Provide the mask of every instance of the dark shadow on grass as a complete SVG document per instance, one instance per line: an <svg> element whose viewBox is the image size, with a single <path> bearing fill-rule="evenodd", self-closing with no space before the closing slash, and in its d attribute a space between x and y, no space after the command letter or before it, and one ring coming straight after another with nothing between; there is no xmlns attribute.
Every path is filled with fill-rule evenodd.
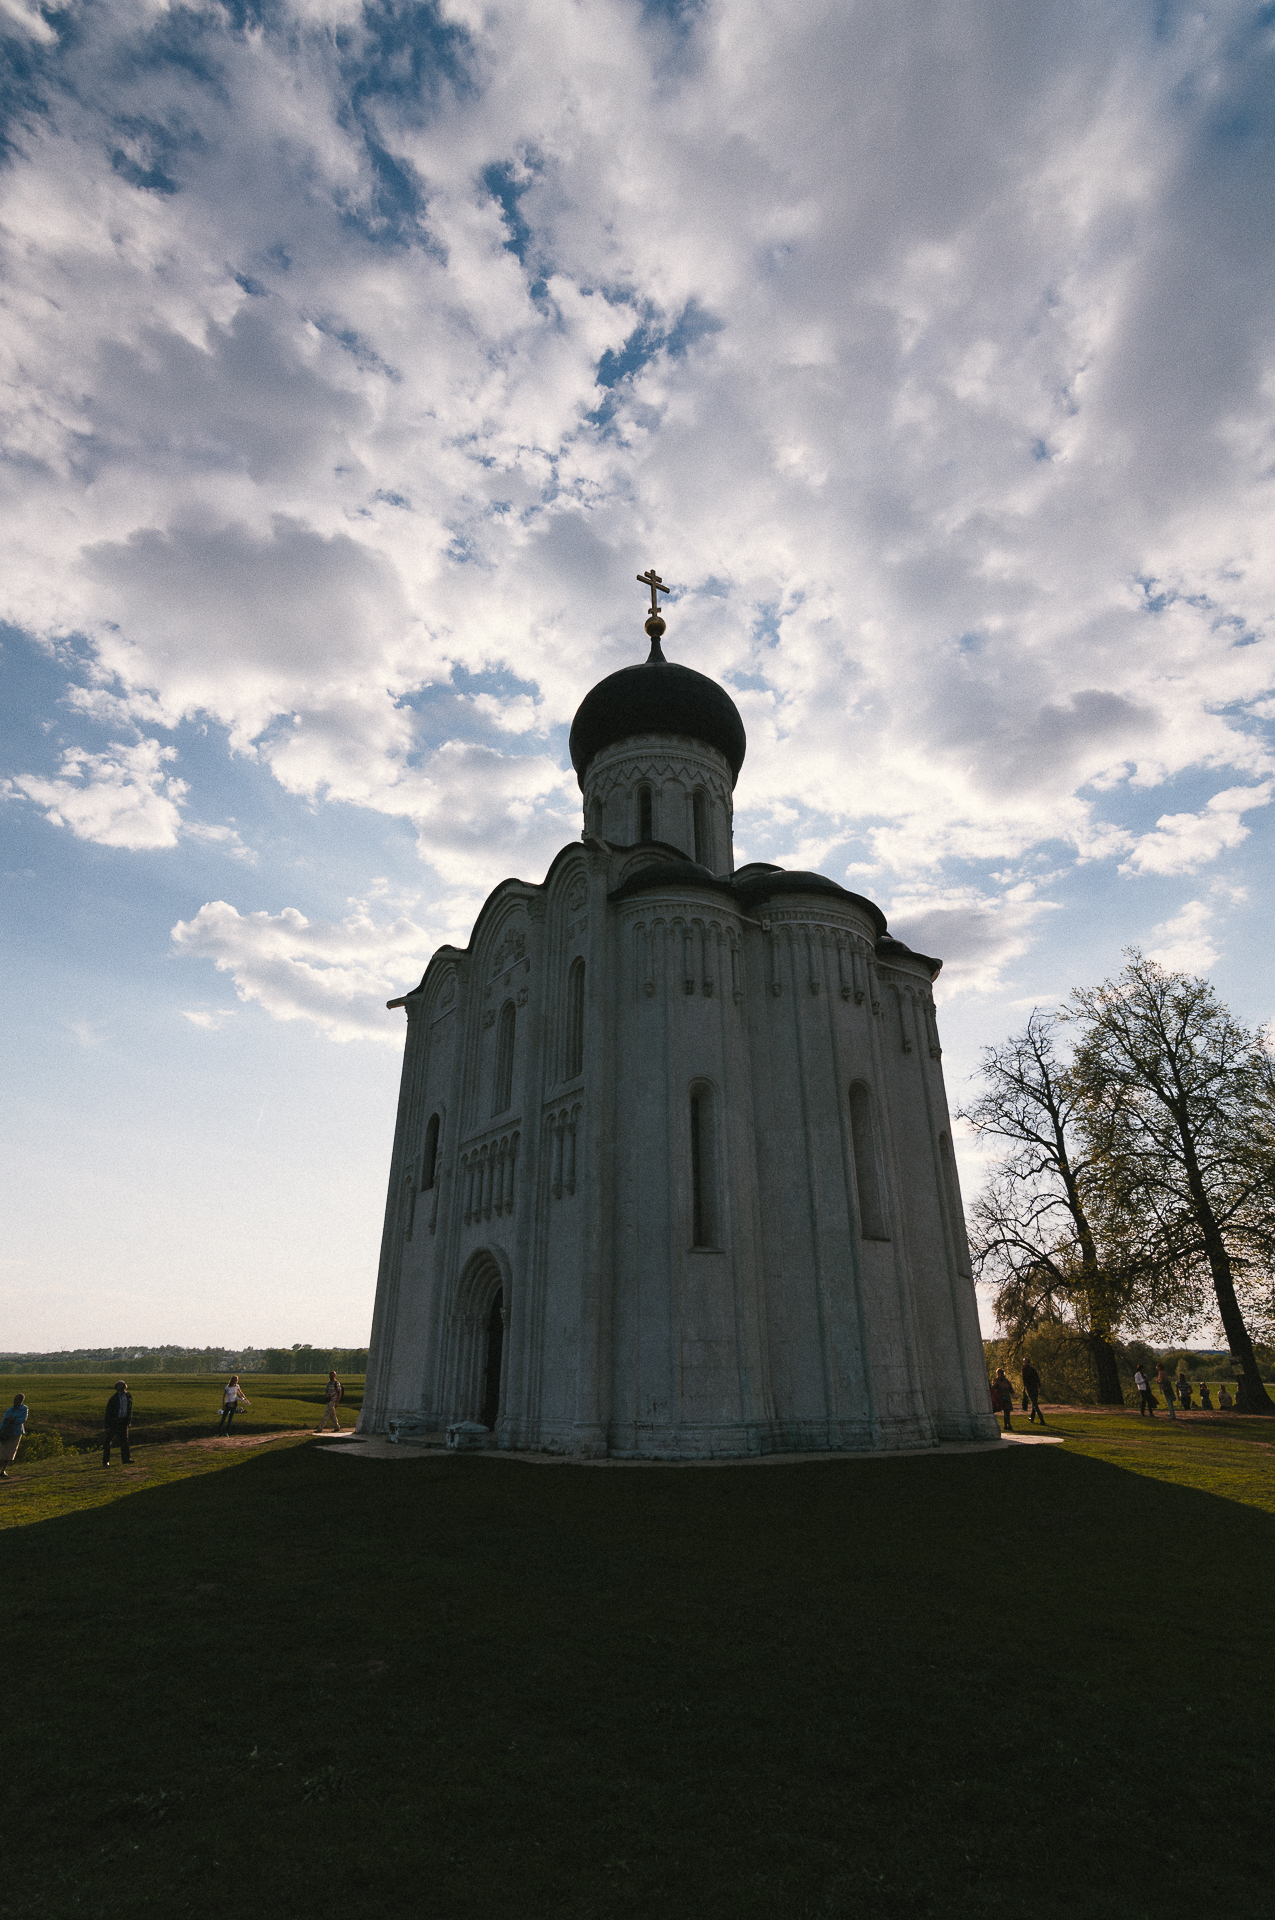
<svg viewBox="0 0 1275 1920"><path fill-rule="evenodd" d="M1259 1906L1269 1877L1251 1842L1275 1817L1262 1717L1249 1711L1275 1678L1266 1613L1275 1539L1268 1515L1061 1449L752 1471L657 1469L623 1474L441 1457L339 1466L294 1447L10 1536L11 1724L23 1729L24 1757L8 1811L26 1856L2 1899L49 1919L117 1910L115 1875L126 1874L130 1914L174 1916L206 1907L210 1880L228 1871L280 1920L312 1913L315 1885L359 1920L397 1908L445 1920L480 1903L550 1920L665 1913L705 1920L893 1914L978 1917L1004 1901L1007 1860L1039 1863L1030 1906L1046 1920L1150 1915L1160 1896L1128 1875L1129 1837L1192 1904ZM130 1755L121 1791L85 1797L85 1778L122 1724ZM1148 1753L1148 1724L1170 1710L1175 1742Z"/></svg>

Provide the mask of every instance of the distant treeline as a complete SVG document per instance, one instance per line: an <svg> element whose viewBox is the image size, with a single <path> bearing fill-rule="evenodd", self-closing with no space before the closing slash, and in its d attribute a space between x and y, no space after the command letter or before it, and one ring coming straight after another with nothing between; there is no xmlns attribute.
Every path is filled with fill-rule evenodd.
<svg viewBox="0 0 1275 1920"><path fill-rule="evenodd" d="M288 1349L230 1349L215 1347L199 1349L177 1346L80 1349L52 1352L0 1354L0 1374L95 1374L121 1369L134 1376L151 1373L325 1373L333 1367L340 1373L361 1374L367 1370L368 1349L327 1349L299 1343Z"/></svg>

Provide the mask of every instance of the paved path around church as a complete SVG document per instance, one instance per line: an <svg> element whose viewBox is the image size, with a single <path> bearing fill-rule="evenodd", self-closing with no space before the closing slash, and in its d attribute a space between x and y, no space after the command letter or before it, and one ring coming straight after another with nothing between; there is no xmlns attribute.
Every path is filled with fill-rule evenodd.
<svg viewBox="0 0 1275 1920"><path fill-rule="evenodd" d="M871 1461L946 1457L959 1454L997 1455L1007 1447L1066 1444L1062 1436L1010 1432L999 1436L997 1442L942 1443L935 1447L913 1449L793 1452L685 1460L616 1458L589 1458L575 1455L488 1448L477 1449L465 1457L503 1461L515 1461L537 1466L579 1466L613 1468L759 1467L843 1461ZM438 1456L453 1457L440 1436L411 1441L390 1442L382 1436L348 1435L340 1439L335 1434L324 1437L321 1451L356 1458L400 1461Z"/></svg>

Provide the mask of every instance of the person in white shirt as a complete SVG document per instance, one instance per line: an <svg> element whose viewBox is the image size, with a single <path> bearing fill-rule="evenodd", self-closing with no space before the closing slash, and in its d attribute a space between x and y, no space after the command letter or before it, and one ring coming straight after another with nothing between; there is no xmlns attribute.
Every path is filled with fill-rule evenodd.
<svg viewBox="0 0 1275 1920"><path fill-rule="evenodd" d="M235 1413L240 1404L249 1408L251 1404L239 1384L239 1378L237 1374L231 1377L224 1391L219 1428L218 1434L229 1434Z"/></svg>
<svg viewBox="0 0 1275 1920"><path fill-rule="evenodd" d="M1154 1412L1151 1404L1149 1380L1140 1366L1134 1372L1134 1384L1140 1395L1140 1402L1139 1411L1140 1415L1149 1415L1154 1419Z"/></svg>

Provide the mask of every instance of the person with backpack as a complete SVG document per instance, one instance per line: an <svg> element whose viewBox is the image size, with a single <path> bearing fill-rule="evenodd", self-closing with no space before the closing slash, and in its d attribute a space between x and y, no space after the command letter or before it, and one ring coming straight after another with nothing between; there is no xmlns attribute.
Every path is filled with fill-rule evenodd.
<svg viewBox="0 0 1275 1920"><path fill-rule="evenodd" d="M119 1443L123 1465L131 1464L129 1429L133 1407L133 1398L124 1380L118 1380L114 1392L106 1407L103 1467L111 1466L111 1449L113 1444Z"/></svg>
<svg viewBox="0 0 1275 1920"><path fill-rule="evenodd" d="M7 1468L15 1462L18 1449L25 1432L25 1424L29 1411L24 1392L19 1392L0 1420L0 1478L8 1478Z"/></svg>
<svg viewBox="0 0 1275 1920"><path fill-rule="evenodd" d="M316 1432L323 1432L330 1422L335 1430L342 1431L337 1411L343 1396L343 1389L334 1369L329 1372L329 1378L325 1390L326 1408L324 1418Z"/></svg>

